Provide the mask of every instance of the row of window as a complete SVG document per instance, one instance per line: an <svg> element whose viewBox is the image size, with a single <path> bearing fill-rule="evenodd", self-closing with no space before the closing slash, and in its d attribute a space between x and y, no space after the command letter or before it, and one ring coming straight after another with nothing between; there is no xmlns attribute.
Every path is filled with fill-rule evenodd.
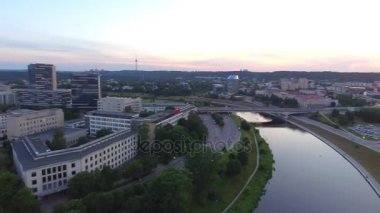
<svg viewBox="0 0 380 213"><path fill-rule="evenodd" d="M42 185L42 189L43 191L50 190L60 187L64 186L62 185L67 185L68 181L67 183L67 179L63 179L65 180L61 180L54 182ZM34 191L32 192L38 192L36 191L38 190ZM34 189L33 187L32 191Z"/></svg>

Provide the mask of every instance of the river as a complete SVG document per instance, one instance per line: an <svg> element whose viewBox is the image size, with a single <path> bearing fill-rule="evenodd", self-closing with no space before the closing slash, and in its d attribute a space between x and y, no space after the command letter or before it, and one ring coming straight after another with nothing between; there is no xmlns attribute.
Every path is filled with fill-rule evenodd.
<svg viewBox="0 0 380 213"><path fill-rule="evenodd" d="M264 126L258 127L260 133L269 145L273 153L275 162L274 167L273 176L266 186L266 193L262 197L258 207L254 212L257 213L296 213L300 212L315 213L379 213L380 211L380 199L361 175L352 165L334 150L313 135L289 125L276 126ZM236 113L240 116L250 122L256 122L263 123L269 120L256 113Z"/></svg>

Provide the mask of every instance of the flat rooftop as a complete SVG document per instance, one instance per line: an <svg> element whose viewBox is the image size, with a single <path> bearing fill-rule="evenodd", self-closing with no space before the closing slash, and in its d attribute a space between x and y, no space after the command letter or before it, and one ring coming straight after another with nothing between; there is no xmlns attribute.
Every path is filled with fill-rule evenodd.
<svg viewBox="0 0 380 213"><path fill-rule="evenodd" d="M35 148L35 147L28 137L24 137L21 139L11 144L13 150L16 154L18 160L22 166L24 171L29 169L36 168L44 166L51 164L61 163L66 161L70 161L81 158L89 154L102 149L116 142L129 137L138 134L135 132L129 132L124 130L106 136L95 140L77 147L68 148L66 149L47 152L43 153L39 153Z"/></svg>
<svg viewBox="0 0 380 213"><path fill-rule="evenodd" d="M138 114L134 113L117 112L103 111L98 110L94 110L87 113L87 115L100 116L106 117L121 118L129 119L138 117Z"/></svg>

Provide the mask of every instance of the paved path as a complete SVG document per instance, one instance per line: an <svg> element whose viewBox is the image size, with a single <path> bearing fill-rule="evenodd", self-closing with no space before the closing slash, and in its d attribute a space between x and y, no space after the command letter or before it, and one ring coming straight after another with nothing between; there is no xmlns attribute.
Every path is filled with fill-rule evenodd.
<svg viewBox="0 0 380 213"><path fill-rule="evenodd" d="M371 187L377 195L379 198L380 196L380 185L372 175L368 172L366 170L363 166L341 149L331 142L322 136L308 129L302 125L303 120L298 117L291 117L295 120L289 119L288 122L293 124L302 129L310 133L325 143L332 148L339 154L349 162L363 177Z"/></svg>
<svg viewBox="0 0 380 213"><path fill-rule="evenodd" d="M225 146L228 149L232 148L234 144L238 142L240 140L241 134L239 129L233 120L230 116L231 115L222 115L224 119L224 126L222 127L216 124L210 114L201 114L200 117L205 125L208 129L208 136L206 142L208 146L217 151L221 151Z"/></svg>
<svg viewBox="0 0 380 213"><path fill-rule="evenodd" d="M258 145L254 131L253 130L254 136L254 140L256 147L256 152L257 156L256 161L256 166L254 170L250 176L247 180L244 186L243 187L235 197L231 203L224 209L223 213L225 213L233 206L244 191L255 175L258 169L259 165L259 161L260 157Z"/></svg>

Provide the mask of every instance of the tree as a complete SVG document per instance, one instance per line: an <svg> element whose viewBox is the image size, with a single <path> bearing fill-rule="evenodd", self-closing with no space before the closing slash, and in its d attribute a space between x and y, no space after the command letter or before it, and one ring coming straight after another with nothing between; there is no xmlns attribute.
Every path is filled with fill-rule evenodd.
<svg viewBox="0 0 380 213"><path fill-rule="evenodd" d="M130 163L125 170L125 175L128 177L132 177L133 179L137 179L141 178L144 174L144 167L140 160L135 160Z"/></svg>
<svg viewBox="0 0 380 213"><path fill-rule="evenodd" d="M240 173L241 171L241 164L239 160L235 159L230 159L227 164L226 167L226 173L230 176L234 176Z"/></svg>
<svg viewBox="0 0 380 213"><path fill-rule="evenodd" d="M245 120L241 120L241 124L240 125L243 130L248 131L249 131L251 127L249 123Z"/></svg>
<svg viewBox="0 0 380 213"><path fill-rule="evenodd" d="M129 113L133 112L132 107L131 106L127 106L124 108L124 112Z"/></svg>
<svg viewBox="0 0 380 213"><path fill-rule="evenodd" d="M53 138L51 143L48 143L50 149L53 150L58 150L66 148L66 139L65 139L63 130L59 128L57 128L53 130Z"/></svg>
<svg viewBox="0 0 380 213"><path fill-rule="evenodd" d="M201 150L191 150L191 152L186 155L185 166L192 173L194 189L195 195L198 200L198 202L203 203L208 193L212 188L215 180L217 176L217 173L220 167L219 163L220 159L219 153L214 152L210 148L206 146L202 146Z"/></svg>
<svg viewBox="0 0 380 213"><path fill-rule="evenodd" d="M84 144L90 141L90 139L85 136L82 136L78 138L78 141L76 145L75 143L75 146L79 146Z"/></svg>
<svg viewBox="0 0 380 213"><path fill-rule="evenodd" d="M189 173L184 170L179 170L171 168L166 170L162 172L162 174L152 180L152 181L148 186L147 194L145 198L146 204L142 207L148 212L185 212L189 204L191 198L191 194L190 192L192 187L191 180Z"/></svg>
<svg viewBox="0 0 380 213"><path fill-rule="evenodd" d="M241 165L247 165L248 163L249 156L246 150L243 149L239 151L237 155L237 159L240 161Z"/></svg>
<svg viewBox="0 0 380 213"><path fill-rule="evenodd" d="M38 202L35 197L30 190L24 186L20 178L16 175L6 171L0 171L0 212L40 212Z"/></svg>
<svg viewBox="0 0 380 213"><path fill-rule="evenodd" d="M100 138L108 135L112 133L112 129L107 128L109 129L107 129L103 128L105 129L98 130L96 133L96 138Z"/></svg>
<svg viewBox="0 0 380 213"><path fill-rule="evenodd" d="M96 191L96 185L94 177L93 179L93 174L88 173L90 172L85 171L78 174L72 178L70 180L68 186L68 194L70 198L78 199L83 197L92 192Z"/></svg>
<svg viewBox="0 0 380 213"><path fill-rule="evenodd" d="M340 113L339 110L335 109L333 109L331 115L331 116L335 118L339 117Z"/></svg>

